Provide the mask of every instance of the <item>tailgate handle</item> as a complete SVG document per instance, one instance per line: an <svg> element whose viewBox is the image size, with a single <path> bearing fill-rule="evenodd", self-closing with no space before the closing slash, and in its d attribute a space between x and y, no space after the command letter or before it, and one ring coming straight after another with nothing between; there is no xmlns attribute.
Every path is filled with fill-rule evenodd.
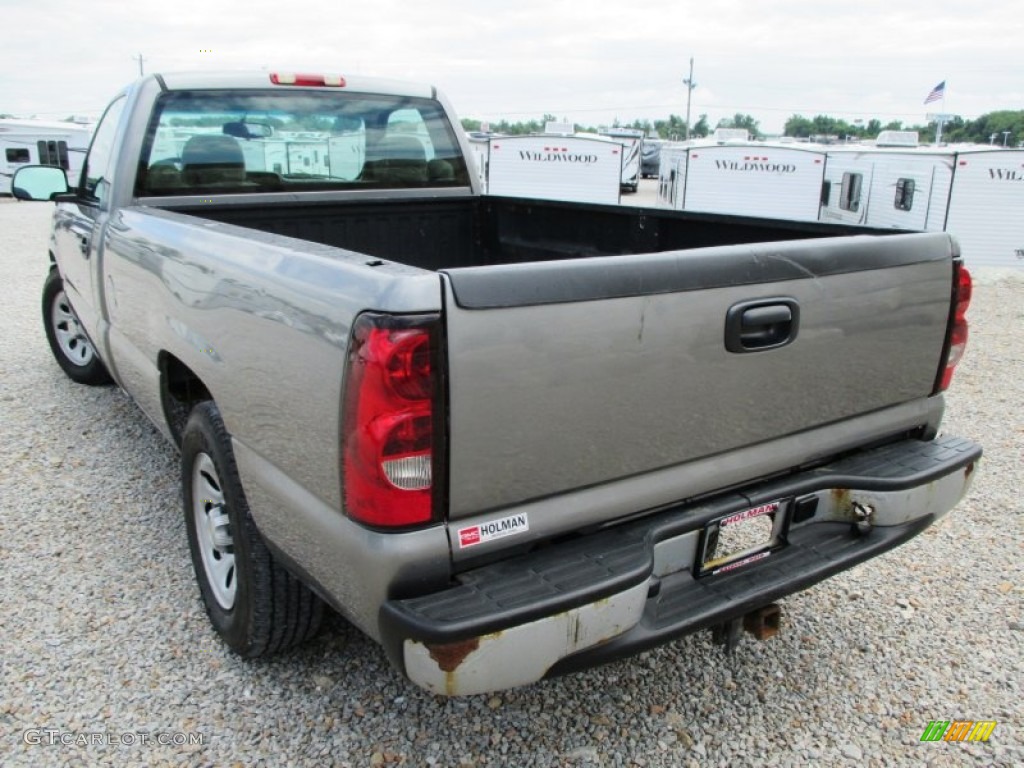
<svg viewBox="0 0 1024 768"><path fill-rule="evenodd" d="M799 304L793 299L785 298L747 300L734 305L727 312L725 327L725 345L728 351L735 353L751 352L778 348L789 344L796 338L799 324Z"/></svg>

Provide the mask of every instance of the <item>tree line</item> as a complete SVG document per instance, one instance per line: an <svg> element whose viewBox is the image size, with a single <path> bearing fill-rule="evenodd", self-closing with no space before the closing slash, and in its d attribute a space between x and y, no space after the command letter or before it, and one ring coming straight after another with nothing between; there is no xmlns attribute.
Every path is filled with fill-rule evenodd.
<svg viewBox="0 0 1024 768"><path fill-rule="evenodd" d="M785 123L785 135L799 138L826 137L841 141L848 138L863 139L875 139L882 130L917 131L920 141L926 143L935 142L937 126L933 123L925 124L905 124L899 120L883 124L877 119L853 123L823 115L807 118L800 115L792 115ZM942 130L942 141L950 143L971 143L1003 145L1014 147L1024 141L1024 110L1013 111L1007 110L984 114L974 120L966 120L958 116L945 123Z"/></svg>
<svg viewBox="0 0 1024 768"><path fill-rule="evenodd" d="M830 141L864 140L875 139L883 130L916 131L922 143L935 142L936 124L914 125L896 121L885 123L878 119L851 122L825 115L818 115L812 118L794 114L785 122L784 135L789 137ZM1015 147L1024 143L1024 110L988 112L974 120L966 120L958 116L943 125L942 137L944 142L1005 145ZM576 126L577 132L598 132L607 128L631 128L645 131L648 137L680 141L686 134L686 120L678 115L670 114L667 120L634 120L631 124L615 120L611 126ZM512 122L505 120L488 123L491 132L509 135L520 135L543 132L547 122L560 122L554 115L545 114L541 119ZM733 117L720 119L714 128L744 128L755 138L764 138L759 122L750 114L736 113ZM691 138L706 137L713 132L706 114L701 114L690 130ZM465 131L481 131L482 121L463 118L462 124Z"/></svg>

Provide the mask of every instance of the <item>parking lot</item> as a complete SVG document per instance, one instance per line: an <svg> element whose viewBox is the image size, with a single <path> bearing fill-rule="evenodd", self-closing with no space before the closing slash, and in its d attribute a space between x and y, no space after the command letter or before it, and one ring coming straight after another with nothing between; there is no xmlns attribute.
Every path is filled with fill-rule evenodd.
<svg viewBox="0 0 1024 768"><path fill-rule="evenodd" d="M38 311L52 204L0 202L0 273L3 277L0 394L0 600L2 645L0 715L3 765L401 765L474 766L1001 765L1024 765L1024 504L1020 501L1024 444L1024 272L978 272L970 313L971 341L948 396L946 431L979 440L987 451L970 496L946 519L902 548L783 602L783 632L765 643L746 638L730 658L703 633L610 666L496 695L446 700L415 688L392 670L378 646L334 616L317 639L295 652L265 662L246 662L229 654L209 629L192 576L181 506L176 452L119 389L79 387L64 377L48 350ZM925 728L934 720L997 721L986 743L921 742ZM654 204L649 180L633 200Z"/></svg>

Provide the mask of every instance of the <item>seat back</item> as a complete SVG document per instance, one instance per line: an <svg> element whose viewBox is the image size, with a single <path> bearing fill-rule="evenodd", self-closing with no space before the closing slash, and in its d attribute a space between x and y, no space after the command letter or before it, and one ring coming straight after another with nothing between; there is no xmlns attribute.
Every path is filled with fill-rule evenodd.
<svg viewBox="0 0 1024 768"><path fill-rule="evenodd" d="M435 182L454 182L455 178L454 170L451 163L445 160L435 159L428 161L428 173L430 181Z"/></svg>

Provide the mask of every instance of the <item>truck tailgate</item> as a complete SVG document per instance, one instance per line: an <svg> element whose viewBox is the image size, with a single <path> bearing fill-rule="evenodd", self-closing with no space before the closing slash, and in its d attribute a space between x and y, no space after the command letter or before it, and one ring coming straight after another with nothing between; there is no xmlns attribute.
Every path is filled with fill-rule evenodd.
<svg viewBox="0 0 1024 768"><path fill-rule="evenodd" d="M943 233L878 237L861 236L448 270L445 274L450 414L449 519L512 516L517 506L546 498L548 514L557 514L558 497L765 442L838 421L928 397L934 388L949 311L955 242ZM666 487L662 504L688 496L694 488Z"/></svg>

